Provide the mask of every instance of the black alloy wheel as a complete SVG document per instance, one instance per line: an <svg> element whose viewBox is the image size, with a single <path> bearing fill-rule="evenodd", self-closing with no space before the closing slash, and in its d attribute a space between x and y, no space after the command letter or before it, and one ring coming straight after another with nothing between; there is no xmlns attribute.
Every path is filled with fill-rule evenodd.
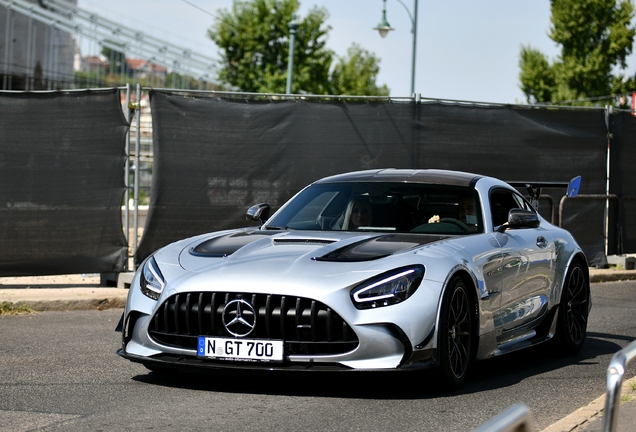
<svg viewBox="0 0 636 432"><path fill-rule="evenodd" d="M467 375L468 368L471 358L473 323L472 302L466 285L461 278L457 277L451 281L445 294L442 309L440 324L440 334L439 353L441 373L440 377L445 388L452 389L459 387Z"/></svg>
<svg viewBox="0 0 636 432"><path fill-rule="evenodd" d="M557 327L557 340L563 352L569 355L574 355L579 351L583 344L586 334L590 301L590 292L588 279L582 266L579 261L574 261L568 271L561 298Z"/></svg>

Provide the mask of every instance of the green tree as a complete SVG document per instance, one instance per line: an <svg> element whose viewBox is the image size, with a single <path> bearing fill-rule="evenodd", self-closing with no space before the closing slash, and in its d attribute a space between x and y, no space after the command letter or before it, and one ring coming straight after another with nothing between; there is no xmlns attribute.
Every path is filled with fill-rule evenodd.
<svg viewBox="0 0 636 432"><path fill-rule="evenodd" d="M286 87L289 51L289 23L300 5L298 0L235 0L231 11L221 10L215 23L208 31L208 35L221 50L221 66L219 74L220 81L243 91L263 93L284 93ZM330 27L324 24L329 15L325 8L313 7L299 23L294 46L294 69L292 83L292 93L329 94L336 90L339 94L361 95L360 90L389 93L385 85L378 89L375 84L379 60L369 53L354 45L349 51L348 58L339 59L332 76L330 72L336 55L325 46ZM367 67L357 71L358 81L354 82L355 67Z"/></svg>
<svg viewBox="0 0 636 432"><path fill-rule="evenodd" d="M628 78L617 72L626 68L626 58L632 51L633 40L636 30L631 22L635 12L631 0L551 0L551 21L550 38L561 45L561 55L551 63L543 53L529 46L522 46L520 58L520 86L529 103L554 102L581 100L571 103L576 105L615 104L614 98L601 98L605 96L623 93L636 88L636 81L634 77Z"/></svg>
<svg viewBox="0 0 636 432"><path fill-rule="evenodd" d="M387 96L389 92L388 86L384 85L379 87L376 83L376 77L379 71L379 59L373 54L354 43L348 50L347 56L343 58L339 58L331 74L331 94L339 95L342 94L376 96Z"/></svg>
<svg viewBox="0 0 636 432"><path fill-rule="evenodd" d="M263 0L241 1L235 0L231 13L226 10L220 11L216 22L207 33L222 51L222 66L219 75L221 81L244 91L255 92L270 92L283 93L286 85L289 45L289 30L288 25L299 6L298 0ZM295 41L294 73L292 91L324 94L328 86L328 74L332 59L333 53L325 47L327 31L330 29L322 24L329 16L324 8L313 7L299 25Z"/></svg>

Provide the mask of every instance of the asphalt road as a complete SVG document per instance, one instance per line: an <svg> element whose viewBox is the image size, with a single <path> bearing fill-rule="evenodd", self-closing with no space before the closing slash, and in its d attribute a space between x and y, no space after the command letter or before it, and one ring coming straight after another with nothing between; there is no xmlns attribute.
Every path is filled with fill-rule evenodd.
<svg viewBox="0 0 636 432"><path fill-rule="evenodd" d="M0 431L56 430L255 430L262 431L331 430L398 431L469 431L516 402L522 402L530 407L538 431L604 394L606 368L612 355L636 337L636 282L610 282L593 285L593 309L590 319L588 340L578 357L555 357L549 345L474 364L468 380L460 391L443 394L429 386L431 374L393 373L280 374L261 376L222 375L165 377L148 372L144 367L119 358L115 352L119 345L119 334L113 331L122 309L100 311L44 312L33 315L0 316ZM636 375L636 365L630 365L625 378Z"/></svg>

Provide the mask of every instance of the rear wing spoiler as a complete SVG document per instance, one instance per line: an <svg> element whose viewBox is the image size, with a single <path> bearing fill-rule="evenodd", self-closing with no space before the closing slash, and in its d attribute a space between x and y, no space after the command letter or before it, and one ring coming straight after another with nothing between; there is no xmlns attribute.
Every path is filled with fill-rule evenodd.
<svg viewBox="0 0 636 432"><path fill-rule="evenodd" d="M578 195L581 183L581 176L577 176L568 182L541 182L537 181L531 182L527 182L511 181L506 183L514 187L525 187L529 194L531 205L536 209L538 209L539 201L542 188L567 188L566 195L568 198L572 198Z"/></svg>

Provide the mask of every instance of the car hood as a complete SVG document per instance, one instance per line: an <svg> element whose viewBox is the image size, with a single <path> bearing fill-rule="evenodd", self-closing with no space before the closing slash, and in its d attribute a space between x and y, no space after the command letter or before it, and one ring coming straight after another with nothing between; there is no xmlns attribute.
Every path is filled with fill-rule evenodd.
<svg viewBox="0 0 636 432"><path fill-rule="evenodd" d="M209 272L214 274L231 273L235 275L256 274L263 278L266 274L281 275L292 272L299 274L307 274L328 269L333 272L339 273L352 270L352 268L381 267L380 262L387 258L407 253L427 244L445 239L448 236L413 234L302 231L264 231L252 229L243 229L197 237L187 244L180 243L178 252L180 266L189 273ZM343 267L344 263L350 263L354 266Z"/></svg>
<svg viewBox="0 0 636 432"><path fill-rule="evenodd" d="M321 231L263 231L256 229L238 229L204 235L180 241L158 251L153 255L166 282L165 296L186 292L214 291L264 293L275 293L283 295L300 295L317 299L328 304L346 304L353 308L348 300L349 292L346 288L355 286L365 280L396 268L422 263L422 256L417 254L432 245L448 243L447 237L434 235L415 234Z"/></svg>
<svg viewBox="0 0 636 432"><path fill-rule="evenodd" d="M308 266L314 265L318 262L333 263L368 263L411 251L430 243L446 239L448 236L416 234L335 232L303 231L265 231L253 230L237 230L204 237L199 237L181 250L179 260L181 267L190 272L201 272L209 269L232 268L238 271L248 271L258 269L259 274L284 272L297 265Z"/></svg>

